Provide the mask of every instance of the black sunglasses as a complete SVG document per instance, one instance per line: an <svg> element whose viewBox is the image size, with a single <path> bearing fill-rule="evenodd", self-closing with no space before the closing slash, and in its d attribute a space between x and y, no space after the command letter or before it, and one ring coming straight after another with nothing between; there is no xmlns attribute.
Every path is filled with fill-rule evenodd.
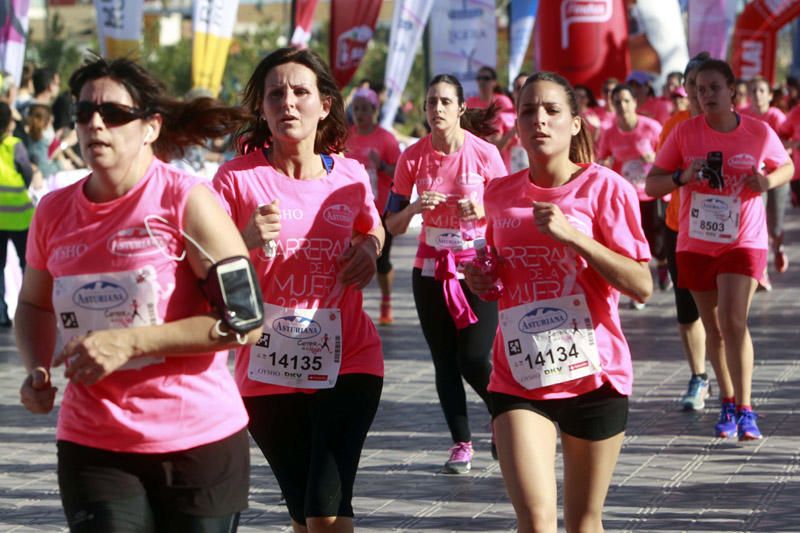
<svg viewBox="0 0 800 533"><path fill-rule="evenodd" d="M490 76L482 75L476 77L476 79L479 81L492 81L494 78Z"/></svg>
<svg viewBox="0 0 800 533"><path fill-rule="evenodd" d="M149 114L145 111L118 103L108 102L98 104L87 101L80 101L76 103L75 112L75 121L80 124L88 124L91 120L95 112L99 113L105 125L111 127L123 125L137 119L143 118Z"/></svg>

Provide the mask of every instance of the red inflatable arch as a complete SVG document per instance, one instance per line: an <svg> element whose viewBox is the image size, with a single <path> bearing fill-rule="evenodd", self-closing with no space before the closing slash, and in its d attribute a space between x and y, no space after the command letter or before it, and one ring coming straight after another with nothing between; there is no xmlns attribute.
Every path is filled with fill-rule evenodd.
<svg viewBox="0 0 800 533"><path fill-rule="evenodd" d="M796 0L755 0L748 4L738 18L735 26L733 42L732 67L737 78L750 79L759 74L768 80L771 84L775 82L775 68L776 38L779 30L790 21L800 16L800 2Z"/></svg>

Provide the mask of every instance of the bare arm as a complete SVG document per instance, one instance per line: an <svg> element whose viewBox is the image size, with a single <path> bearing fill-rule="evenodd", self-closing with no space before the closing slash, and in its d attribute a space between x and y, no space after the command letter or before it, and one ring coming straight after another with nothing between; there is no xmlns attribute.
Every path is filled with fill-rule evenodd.
<svg viewBox="0 0 800 533"><path fill-rule="evenodd" d="M393 213L387 213L385 220L387 228L391 234L395 236L404 234L407 230L411 220L415 215L434 209L441 203L446 201L446 195L438 192L430 191L424 191L415 202L409 204L400 211Z"/></svg>
<svg viewBox="0 0 800 533"><path fill-rule="evenodd" d="M534 202L534 220L537 227L541 232L571 247L586 260L588 264L613 286L621 292L640 302L646 301L652 295L652 279L647 262L640 262L613 251L597 241L574 228L555 204L540 202Z"/></svg>
<svg viewBox="0 0 800 533"><path fill-rule="evenodd" d="M661 197L671 193L679 187L673 180L673 175L676 169L669 170L653 166L646 179L645 186L645 191L649 196L656 197ZM704 163L704 159L695 159L687 168L682 171L679 178L681 185L686 184L693 180L699 179L698 172Z"/></svg>

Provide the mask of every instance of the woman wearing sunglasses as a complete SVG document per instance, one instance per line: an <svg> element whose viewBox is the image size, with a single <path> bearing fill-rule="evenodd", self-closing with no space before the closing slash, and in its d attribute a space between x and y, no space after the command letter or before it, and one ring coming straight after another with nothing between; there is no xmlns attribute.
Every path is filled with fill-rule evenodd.
<svg viewBox="0 0 800 533"><path fill-rule="evenodd" d="M261 60L244 89L243 106L252 113L252 119L237 141L244 154L222 166L213 180L250 250L262 285L265 310L264 335L256 346L240 348L236 356L236 379L250 417L249 430L270 465L285 498L294 531L353 531L353 489L363 444L378 407L383 381L383 353L377 330L363 309L362 289L374 276L385 233L375 204L368 174L359 162L336 155L344 150L347 133L343 100L329 68L318 55L310 51L282 47Z"/></svg>
<svg viewBox="0 0 800 533"><path fill-rule="evenodd" d="M57 437L59 490L70 531L128 531L227 532L235 530L239 514L247 505L249 478L249 449L246 431L247 415L226 364L227 350L241 342L256 342L261 327L236 335L212 309L198 282L211 276L212 263L248 253L237 230L210 190L197 179L161 161L187 145L223 134L243 119L242 111L217 105L211 98L181 102L166 97L161 83L132 61L93 59L75 71L68 82L76 104L77 134L91 174L73 185L46 195L38 206L29 234L26 269L15 322L17 344L28 373L21 388L21 403L33 413L47 413L53 408L56 390L51 379L51 367L65 366L66 387L59 414Z"/></svg>
<svg viewBox="0 0 800 533"><path fill-rule="evenodd" d="M496 71L490 67L484 66L479 69L476 79L479 91L478 95L467 98L466 107L470 109L485 109L492 105L496 108L497 112L496 118L492 122L495 132L483 138L495 145L500 152L507 170L511 172L511 145L515 135L514 124L516 117L514 110L514 104L510 97L506 95L498 84Z"/></svg>

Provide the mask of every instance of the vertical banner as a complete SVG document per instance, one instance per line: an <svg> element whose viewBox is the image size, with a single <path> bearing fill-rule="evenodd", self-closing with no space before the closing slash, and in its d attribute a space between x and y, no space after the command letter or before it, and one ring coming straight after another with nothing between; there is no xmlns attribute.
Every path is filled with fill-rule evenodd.
<svg viewBox="0 0 800 533"><path fill-rule="evenodd" d="M294 29L290 41L290 45L296 48L302 49L307 47L310 40L314 14L319 0L292 0L294 17L293 24Z"/></svg>
<svg viewBox="0 0 800 533"><path fill-rule="evenodd" d="M18 87L19 87L25 52L26 36L28 29L28 13L30 5L30 0L13 0L0 4L0 19L2 23L2 29L0 33L0 59L2 71L9 73Z"/></svg>
<svg viewBox="0 0 800 533"><path fill-rule="evenodd" d="M123 57L138 52L142 33L143 5L143 0L94 0L98 27L98 37L101 55L105 57Z"/></svg>
<svg viewBox="0 0 800 533"><path fill-rule="evenodd" d="M564 76L573 84L583 84L589 86L598 95L601 91L603 81L611 76L623 80L630 69L630 57L627 44L628 33L625 0L540 0L535 29L537 68L558 72Z"/></svg>
<svg viewBox="0 0 800 533"><path fill-rule="evenodd" d="M431 14L431 20L435 21L436 27L431 32L430 50L432 74L448 73L455 76L461 82L466 97L475 96L478 92L476 77L478 71L483 65L495 69L497 57L497 25L494 0L441 0L436 2Z"/></svg>
<svg viewBox="0 0 800 533"><path fill-rule="evenodd" d="M508 82L509 90L511 90L513 81L521 70L524 63L526 53L528 49L535 22L535 17L539 1L537 0L512 0L510 4L509 54L508 71Z"/></svg>
<svg viewBox="0 0 800 533"><path fill-rule="evenodd" d="M387 129L391 129L420 43L423 30L431 12L434 0L395 0L384 83L387 90L387 98L382 109L381 126Z"/></svg>
<svg viewBox="0 0 800 533"><path fill-rule="evenodd" d="M692 0L688 6L688 41L689 55L693 57L703 51L708 51L715 58L726 58L732 30L736 15L737 0Z"/></svg>
<svg viewBox="0 0 800 533"><path fill-rule="evenodd" d="M207 89L215 98L219 93L238 8L238 0L195 0L193 11L193 32L192 75L193 87Z"/></svg>
<svg viewBox="0 0 800 533"><path fill-rule="evenodd" d="M764 76L772 85L775 76L777 32L786 24L800 15L800 2L785 0L755 0L747 5L737 20L733 40L733 54L731 63L734 73L738 78L749 79L757 75Z"/></svg>
<svg viewBox="0 0 800 533"><path fill-rule="evenodd" d="M331 9L330 37L329 50L330 56L329 60L332 72L340 88L344 87L349 83L361 62L374 31L381 7L382 0L331 0Z"/></svg>

